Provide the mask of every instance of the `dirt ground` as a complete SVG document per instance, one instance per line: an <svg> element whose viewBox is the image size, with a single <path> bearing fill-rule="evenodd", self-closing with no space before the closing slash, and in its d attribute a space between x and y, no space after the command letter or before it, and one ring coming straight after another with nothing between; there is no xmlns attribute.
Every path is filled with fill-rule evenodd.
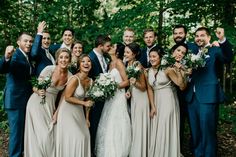
<svg viewBox="0 0 236 157"><path fill-rule="evenodd" d="M218 129L223 128L224 131L218 131L218 157L236 157L236 136L232 131L232 125L230 124L222 124L218 126L220 128ZM8 141L9 139L8 134L4 133L3 130L0 130L0 157L8 157L7 153L8 145ZM186 133L185 138L184 146L182 154L186 157L192 157L191 153L189 149L189 134L187 134Z"/></svg>

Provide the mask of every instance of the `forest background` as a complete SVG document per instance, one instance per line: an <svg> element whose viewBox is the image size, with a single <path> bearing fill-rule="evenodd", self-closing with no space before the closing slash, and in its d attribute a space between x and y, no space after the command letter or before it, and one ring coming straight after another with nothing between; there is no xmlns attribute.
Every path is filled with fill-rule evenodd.
<svg viewBox="0 0 236 157"><path fill-rule="evenodd" d="M46 21L48 25L48 30L51 35L52 43L61 43L62 30L67 27L72 27L75 31L75 38L83 42L85 53L89 52L94 46L95 37L100 34L109 34L112 38L112 42L118 42L122 40L123 31L126 27L130 27L135 30L136 40L139 44L144 45L142 34L144 29L152 27L158 34L158 44L167 49L173 46L172 31L174 25L179 24L185 25L188 29L188 40L193 42L193 34L197 27L204 26L210 28L212 35L212 41L216 39L213 31L218 27L223 27L227 38L233 46L236 51L236 0L0 0L0 55L3 55L7 45L11 44L15 46L17 38L21 32L29 32L34 36L37 30L37 26L40 21ZM227 103L220 105L220 112L218 136L221 136L227 140L224 144L227 148L222 148L222 152L233 150L227 157L236 155L236 146L235 142L236 128L236 65L236 57L230 65L225 66L224 78L222 84L227 96ZM3 156L5 150L1 150L7 147L8 133L9 132L6 115L2 107L2 99L5 82L5 75L0 75L0 157Z"/></svg>

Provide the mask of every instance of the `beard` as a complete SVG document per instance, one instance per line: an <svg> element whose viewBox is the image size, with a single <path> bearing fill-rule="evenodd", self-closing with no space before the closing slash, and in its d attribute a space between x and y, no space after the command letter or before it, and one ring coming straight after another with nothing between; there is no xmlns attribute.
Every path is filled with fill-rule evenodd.
<svg viewBox="0 0 236 157"><path fill-rule="evenodd" d="M187 37L182 38L180 37L176 37L174 40L176 44L183 43L185 42L186 38Z"/></svg>

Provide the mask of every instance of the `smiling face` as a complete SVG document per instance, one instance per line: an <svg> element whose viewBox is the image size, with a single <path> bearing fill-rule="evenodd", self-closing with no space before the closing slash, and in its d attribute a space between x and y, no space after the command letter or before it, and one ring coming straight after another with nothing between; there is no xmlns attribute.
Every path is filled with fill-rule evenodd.
<svg viewBox="0 0 236 157"><path fill-rule="evenodd" d="M133 42L134 40L134 32L132 31L126 30L125 32L124 30L123 38L123 42L127 45Z"/></svg>
<svg viewBox="0 0 236 157"><path fill-rule="evenodd" d="M85 56L81 58L79 62L80 65L79 66L80 71L87 73L91 70L92 64L90 58L87 56Z"/></svg>
<svg viewBox="0 0 236 157"><path fill-rule="evenodd" d="M186 34L184 30L184 28L175 28L173 32L173 38L176 44L177 43L184 42L186 39Z"/></svg>
<svg viewBox="0 0 236 157"><path fill-rule="evenodd" d="M51 41L50 34L45 32L44 34L43 32L42 43L42 47L46 49L48 49L51 43Z"/></svg>
<svg viewBox="0 0 236 157"><path fill-rule="evenodd" d="M152 47L154 45L157 38L155 35L155 32L151 31L150 32L146 32L144 36L144 41L147 46L148 47Z"/></svg>
<svg viewBox="0 0 236 157"><path fill-rule="evenodd" d="M33 41L33 39L30 35L26 34L22 34L19 38L17 42L18 45L20 49L26 53L29 53L31 50L32 45Z"/></svg>
<svg viewBox="0 0 236 157"><path fill-rule="evenodd" d="M158 67L156 66L160 65L161 61L161 59L158 53L159 52L153 51L152 50L149 54L150 63L152 66L153 67Z"/></svg>
<svg viewBox="0 0 236 157"><path fill-rule="evenodd" d="M71 31L67 30L65 31L64 31L62 39L64 44L68 46L71 46L73 42L73 35Z"/></svg>
<svg viewBox="0 0 236 157"><path fill-rule="evenodd" d="M183 46L178 46L173 52L173 54L172 54L176 61L178 62L182 60L186 53L187 49Z"/></svg>
<svg viewBox="0 0 236 157"><path fill-rule="evenodd" d="M124 52L124 57L127 62L134 61L135 61L135 57L136 55L132 52L130 48L126 46Z"/></svg>
<svg viewBox="0 0 236 157"><path fill-rule="evenodd" d="M82 44L78 43L77 43L73 46L72 53L73 55L77 57L78 57L82 54L83 50L83 48Z"/></svg>
<svg viewBox="0 0 236 157"><path fill-rule="evenodd" d="M63 51L62 49L61 53L60 51L56 60L57 65L61 68L63 69L67 68L70 62L70 58L71 60L70 55L67 51Z"/></svg>
<svg viewBox="0 0 236 157"><path fill-rule="evenodd" d="M209 36L205 30L200 30L196 32L195 35L195 43L200 47L204 47L209 43L211 38L210 35Z"/></svg>

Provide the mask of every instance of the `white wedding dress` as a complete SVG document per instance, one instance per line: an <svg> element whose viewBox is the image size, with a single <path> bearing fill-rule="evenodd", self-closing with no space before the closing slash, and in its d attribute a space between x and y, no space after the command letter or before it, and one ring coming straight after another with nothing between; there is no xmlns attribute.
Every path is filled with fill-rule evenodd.
<svg viewBox="0 0 236 157"><path fill-rule="evenodd" d="M127 109L127 101L125 95L125 89L118 89L115 94L111 99L107 100L106 100L102 113L97 132L95 149L96 155L98 157L127 157L129 153L131 144L131 125L130 120ZM113 68L110 72L110 73L114 78L117 83L121 83L122 79L119 72L116 68Z"/></svg>

